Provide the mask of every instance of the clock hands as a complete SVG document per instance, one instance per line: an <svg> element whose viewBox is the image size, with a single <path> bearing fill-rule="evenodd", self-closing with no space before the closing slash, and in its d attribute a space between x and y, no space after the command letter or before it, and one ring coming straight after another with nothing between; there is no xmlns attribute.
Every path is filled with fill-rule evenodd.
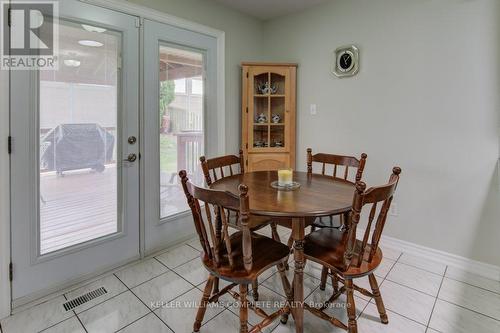
<svg viewBox="0 0 500 333"><path fill-rule="evenodd" d="M350 57L350 55L346 53L344 53L341 58L342 58L344 65L345 66L349 65L347 63L347 62Z"/></svg>

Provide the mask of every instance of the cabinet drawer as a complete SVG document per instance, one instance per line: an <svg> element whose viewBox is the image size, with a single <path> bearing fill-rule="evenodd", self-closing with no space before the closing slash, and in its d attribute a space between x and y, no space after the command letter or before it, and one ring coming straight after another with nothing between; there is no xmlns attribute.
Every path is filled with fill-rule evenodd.
<svg viewBox="0 0 500 333"><path fill-rule="evenodd" d="M272 153L267 154L263 153L257 154L248 154L248 160L247 171L259 171L276 170L280 168L290 168L290 158L289 154L285 153L282 154Z"/></svg>

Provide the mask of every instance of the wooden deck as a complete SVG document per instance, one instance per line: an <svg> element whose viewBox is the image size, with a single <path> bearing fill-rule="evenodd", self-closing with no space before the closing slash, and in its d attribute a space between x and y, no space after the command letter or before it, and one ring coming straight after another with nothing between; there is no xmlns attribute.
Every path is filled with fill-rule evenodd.
<svg viewBox="0 0 500 333"><path fill-rule="evenodd" d="M101 173L84 170L69 172L65 172L63 177L59 177L53 172L40 174L40 182L41 201L40 206L40 238L41 254L47 253L117 232L117 176L115 167L107 167L105 171ZM184 195L180 187L176 183L161 187L161 211L163 216L174 214L187 209L187 206Z"/></svg>
<svg viewBox="0 0 500 333"><path fill-rule="evenodd" d="M42 174L40 178L40 190L41 194L40 211L40 239L41 253L43 254L110 234L117 231L117 198L116 191L117 187L116 174L116 167L107 168L103 173L92 172L88 170L84 170L73 172L66 172L63 177L59 177L52 173Z"/></svg>

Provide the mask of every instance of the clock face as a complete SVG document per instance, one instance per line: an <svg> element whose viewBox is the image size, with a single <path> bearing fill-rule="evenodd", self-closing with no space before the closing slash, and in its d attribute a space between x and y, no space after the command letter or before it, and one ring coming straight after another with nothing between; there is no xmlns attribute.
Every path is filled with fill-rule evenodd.
<svg viewBox="0 0 500 333"><path fill-rule="evenodd" d="M358 73L359 69L359 52L358 48L354 45L347 45L337 48L334 53L334 54L332 70L333 74L338 77L347 77L352 76Z"/></svg>
<svg viewBox="0 0 500 333"><path fill-rule="evenodd" d="M339 53L337 60L337 65L339 70L343 72L347 72L351 70L354 64L353 58L353 54L349 51L346 51Z"/></svg>

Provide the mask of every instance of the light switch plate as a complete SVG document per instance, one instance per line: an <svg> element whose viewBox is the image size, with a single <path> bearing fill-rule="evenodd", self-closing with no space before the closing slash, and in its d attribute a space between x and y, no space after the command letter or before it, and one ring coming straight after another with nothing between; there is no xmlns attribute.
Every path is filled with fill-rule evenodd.
<svg viewBox="0 0 500 333"><path fill-rule="evenodd" d="M317 113L317 105L315 104L310 104L310 114L312 115L316 115Z"/></svg>
<svg viewBox="0 0 500 333"><path fill-rule="evenodd" d="M397 203L393 201L391 204L390 208L389 209L389 215L392 216L397 217L398 215L398 207Z"/></svg>

